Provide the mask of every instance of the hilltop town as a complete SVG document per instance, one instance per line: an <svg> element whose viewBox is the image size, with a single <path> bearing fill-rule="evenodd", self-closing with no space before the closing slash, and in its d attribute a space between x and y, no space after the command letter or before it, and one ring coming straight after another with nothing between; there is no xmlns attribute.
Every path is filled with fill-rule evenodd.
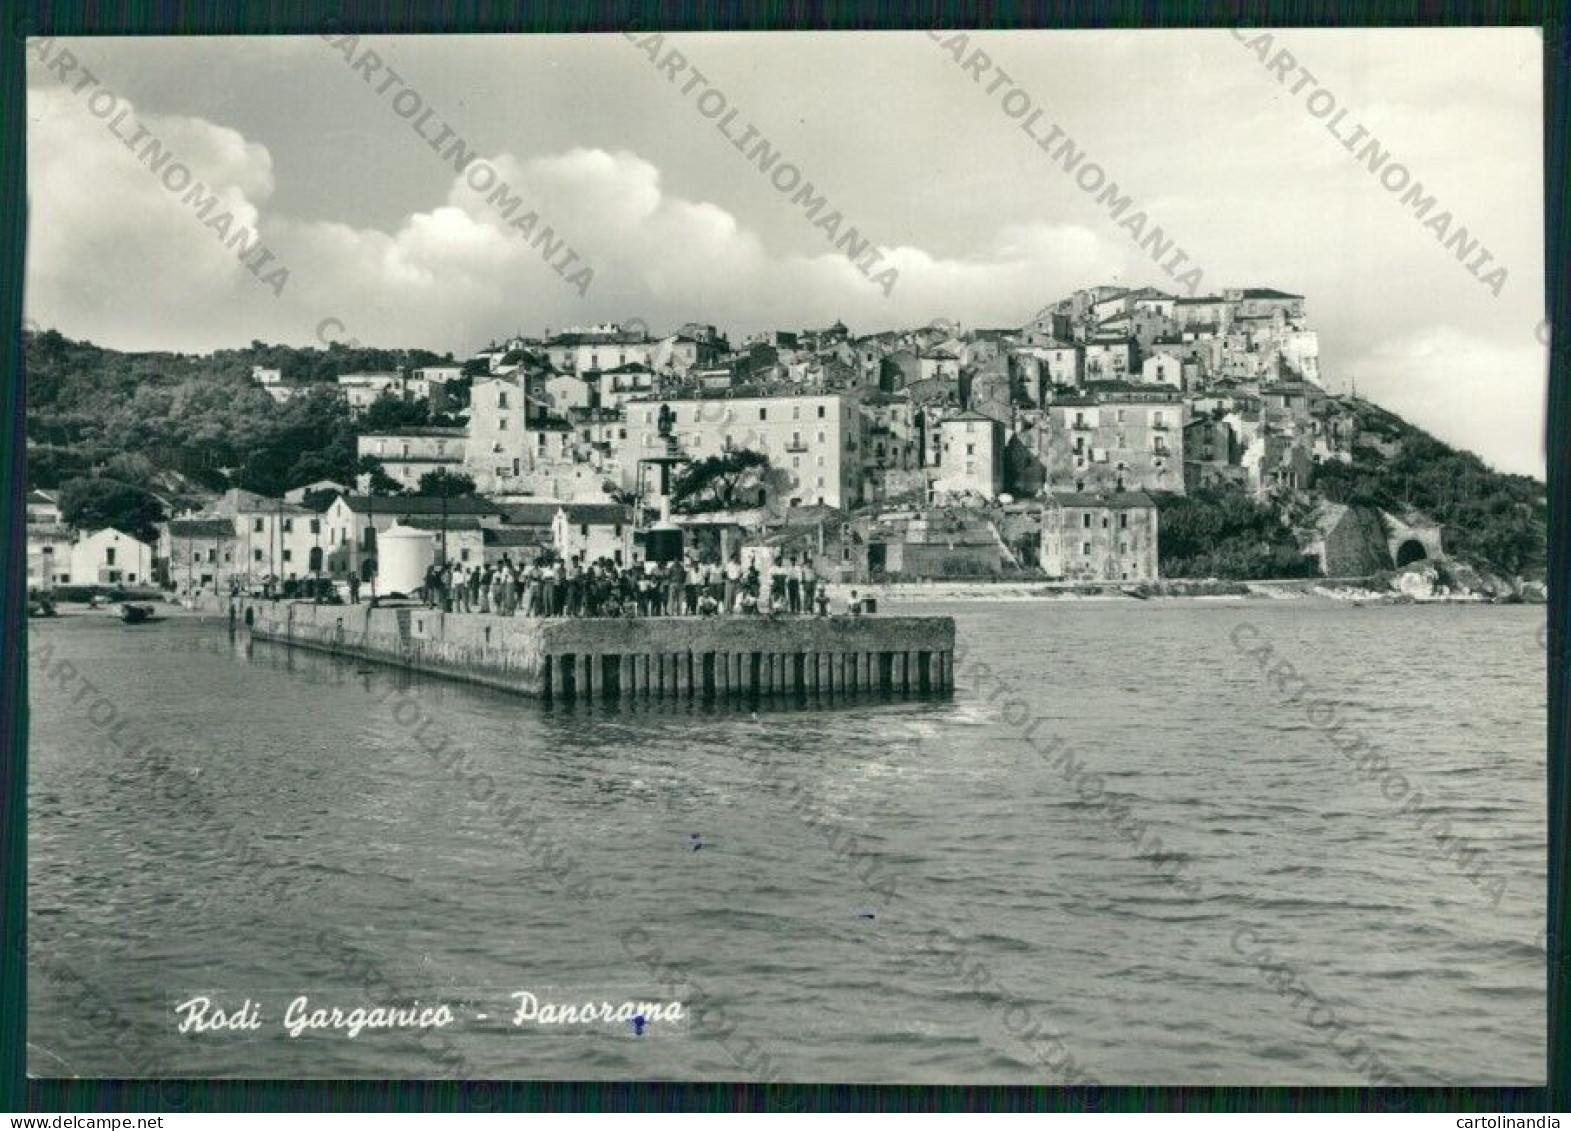
<svg viewBox="0 0 1571 1131"><path fill-rule="evenodd" d="M1493 472L1361 399L1327 393L1304 296L1259 286L1192 298L1143 287L1092 286L1047 305L1022 327L980 328L945 322L860 336L844 325L760 333L734 343L716 326L692 323L656 332L638 322L562 328L497 342L469 357L264 347L218 354L222 405L201 384L202 364L180 355L138 355L115 381L84 384L82 345L52 334L30 335L29 586L160 585L181 594L374 574L377 536L394 526L426 532L453 561L474 563L552 555L638 561L644 533L662 505L704 553L728 554L739 547L812 555L823 575L847 582L972 578L1143 585L1165 577L1368 577L1421 563L1449 561L1515 578L1542 576L1542 485ZM115 428L86 421L82 406L100 396ZM662 463L674 475L668 497L657 491Z"/></svg>

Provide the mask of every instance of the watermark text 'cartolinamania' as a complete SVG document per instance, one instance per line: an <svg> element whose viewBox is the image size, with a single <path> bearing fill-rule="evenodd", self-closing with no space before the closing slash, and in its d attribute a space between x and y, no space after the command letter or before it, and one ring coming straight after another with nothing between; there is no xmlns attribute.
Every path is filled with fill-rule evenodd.
<svg viewBox="0 0 1571 1131"><path fill-rule="evenodd" d="M1452 211L1444 209L1429 217L1438 202L1411 174L1406 165L1392 159L1392 153L1361 123L1347 137L1337 131L1348 110L1338 106L1338 98L1283 46L1273 51L1274 33L1234 27L1230 32L1285 87L1292 71L1300 72L1290 91L1295 96L1310 87L1304 103L1311 117L1325 120L1325 127L1390 194L1401 193L1400 204L1411 208L1415 217L1435 236L1436 240L1466 266L1468 272L1499 298L1509 274L1503 265L1481 276L1481 268L1495 256L1461 224L1454 222Z"/></svg>
<svg viewBox="0 0 1571 1131"><path fill-rule="evenodd" d="M1045 113L1031 93L1019 85L980 48L970 48L969 34L936 27L926 34L980 86L987 71L995 72L985 91L995 97L1002 87L1001 105L1003 110L1065 174L1073 176L1075 185L1095 200L1161 269L1193 298L1202 289L1203 271L1195 265L1179 270L1191 257L1139 208L1126 216L1133 199L1120 193L1119 184L1111 181L1101 165L1087 159L1087 154L1061 126L1049 121L1039 134L1036 126Z"/></svg>
<svg viewBox="0 0 1571 1131"><path fill-rule="evenodd" d="M86 99L88 111L105 122L105 128L143 163L165 189L191 208L198 220L226 247L236 252L240 263L279 298L291 274L287 267L276 266L264 274L262 269L276 258L251 229L239 223L228 209L212 214L220 197L195 178L189 167L175 158L171 150L146 125L133 121L123 131L122 123L131 116L131 108L107 86L67 48L49 37L30 42L28 49L75 95L81 95L90 88L94 88ZM72 86L69 78L79 72L80 76Z"/></svg>
<svg viewBox="0 0 1571 1131"><path fill-rule="evenodd" d="M890 297L898 280L898 269L889 265L875 275L872 273L885 254L853 225L847 223L842 234L843 214L835 207L819 218L828 203L825 195L816 195L814 183L804 180L799 166L781 159L783 155L755 125L748 123L739 137L730 132L731 123L740 115L724 91L717 87L675 47L666 47L664 33L647 34L634 26L623 33L674 86L681 71L689 74L680 91L685 97L701 86L705 89L695 98L698 112L715 123L715 127L782 195L789 194L792 203L801 206L814 227L823 231L827 240L850 260L860 274L882 290L886 298Z"/></svg>
<svg viewBox="0 0 1571 1131"><path fill-rule="evenodd" d="M386 72L374 92L382 97L395 87L401 88L390 98L393 112L409 123L411 129L461 175L466 186L483 197L508 221L508 227L539 253L549 266L582 296L586 296L594 277L593 268L585 264L568 274L567 268L582 257L548 224L543 223L538 213L529 209L514 219L522 200L489 162L478 158L476 150L445 121L433 136L425 131L434 112L420 92L414 88L374 50L368 47L361 49L358 35L327 32L321 36L331 49L340 54L351 71L360 74L369 87L375 74Z"/></svg>

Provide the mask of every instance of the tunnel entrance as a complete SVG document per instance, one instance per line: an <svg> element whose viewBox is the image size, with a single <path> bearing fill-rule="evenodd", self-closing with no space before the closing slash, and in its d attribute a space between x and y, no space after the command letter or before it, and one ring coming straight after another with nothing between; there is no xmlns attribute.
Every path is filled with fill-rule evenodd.
<svg viewBox="0 0 1571 1131"><path fill-rule="evenodd" d="M1409 539L1401 544L1398 549L1396 559L1397 568L1401 568L1427 558L1427 553L1422 543L1415 539Z"/></svg>

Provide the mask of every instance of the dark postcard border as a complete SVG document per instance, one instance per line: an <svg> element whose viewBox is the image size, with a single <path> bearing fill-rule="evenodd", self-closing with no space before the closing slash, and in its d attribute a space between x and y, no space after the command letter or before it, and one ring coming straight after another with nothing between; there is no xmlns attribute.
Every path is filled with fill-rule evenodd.
<svg viewBox="0 0 1571 1131"><path fill-rule="evenodd" d="M798 3L610 3L422 2L337 3L303 0L82 3L29 1L6 6L0 44L0 319L5 345L0 355L0 518L6 565L0 601L0 726L0 863L5 875L0 920L0 1107L7 1111L399 1110L404 1111L593 1110L1203 1110L1564 1111L1571 1107L1571 1053L1566 1026L1571 949L1565 938L1567 675L1564 646L1549 648L1549 1088L1458 1088L1434 1089L788 1085L636 1083L27 1080L25 1074L26 762L24 373L20 340L26 198L24 38L29 35L310 34L327 28L382 33L611 31L632 25L675 30L1058 28L1544 25L1547 303L1554 330L1548 400L1550 641L1571 641L1564 597L1568 574L1566 478L1568 472L1566 363L1571 351L1571 317L1563 275L1571 250L1565 226L1568 68L1571 38L1562 0L1446 3L1278 0L1256 3L1140 3L972 4L952 2Z"/></svg>

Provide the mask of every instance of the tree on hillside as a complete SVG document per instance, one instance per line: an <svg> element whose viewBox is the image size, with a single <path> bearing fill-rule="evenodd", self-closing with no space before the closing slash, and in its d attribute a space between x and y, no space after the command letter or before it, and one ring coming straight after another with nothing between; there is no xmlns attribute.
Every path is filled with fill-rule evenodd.
<svg viewBox="0 0 1571 1131"><path fill-rule="evenodd" d="M718 455L706 457L688 465L679 475L672 488L672 506L691 512L710 510L725 510L752 503L764 486L772 467L768 456L755 450L743 448Z"/></svg>
<svg viewBox="0 0 1571 1131"><path fill-rule="evenodd" d="M429 407L426 401L406 401L394 396L383 394L371 403L364 413L357 421L361 433L385 431L396 428L424 426L430 423Z"/></svg>
<svg viewBox="0 0 1571 1131"><path fill-rule="evenodd" d="M381 461L370 455L362 457L358 460L356 470L358 475L369 476L369 492L373 495L392 495L403 494L404 487L387 474Z"/></svg>
<svg viewBox="0 0 1571 1131"><path fill-rule="evenodd" d="M1161 576L1247 580L1314 576L1318 571L1316 562L1302 552L1294 535L1289 510L1297 517L1309 520L1303 509L1278 500L1257 501L1234 487L1216 487L1185 495L1156 493L1160 525L1159 551Z"/></svg>
<svg viewBox="0 0 1571 1131"><path fill-rule="evenodd" d="M163 507L157 498L141 487L109 478L75 478L64 483L60 490L59 502L64 522L85 532L111 527L144 541L151 542L157 537L156 524L164 519Z"/></svg>
<svg viewBox="0 0 1571 1131"><path fill-rule="evenodd" d="M419 496L452 498L475 495L477 487L475 480L466 474L450 472L444 469L439 469L422 475L414 493Z"/></svg>

